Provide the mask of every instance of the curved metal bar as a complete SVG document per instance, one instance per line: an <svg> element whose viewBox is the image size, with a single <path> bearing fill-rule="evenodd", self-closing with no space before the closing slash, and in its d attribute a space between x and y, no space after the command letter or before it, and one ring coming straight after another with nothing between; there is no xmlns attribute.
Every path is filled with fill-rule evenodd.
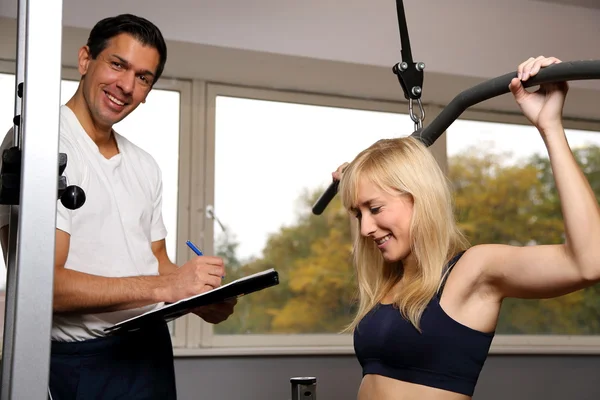
<svg viewBox="0 0 600 400"><path fill-rule="evenodd" d="M462 92L454 98L430 124L422 130L412 134L428 146L434 143L441 135L467 108L484 101L504 94L509 93L509 83L516 75L515 71L484 82ZM541 69L534 77L524 82L524 87L530 87L546 83L567 81L600 79L600 60L588 60L584 61L578 61L564 62Z"/></svg>
<svg viewBox="0 0 600 400"><path fill-rule="evenodd" d="M411 135L416 137L428 146L432 145L442 134L467 108L484 101L504 94L509 93L509 82L518 75L515 71L484 82L464 91L457 95L431 123L421 130L415 132ZM524 83L524 87L530 87L546 83L581 80L591 80L600 79L600 60L584 60L580 61L561 62L542 69L535 76ZM326 190L313 205L312 213L319 216L325 209L337 192L338 182L332 182Z"/></svg>

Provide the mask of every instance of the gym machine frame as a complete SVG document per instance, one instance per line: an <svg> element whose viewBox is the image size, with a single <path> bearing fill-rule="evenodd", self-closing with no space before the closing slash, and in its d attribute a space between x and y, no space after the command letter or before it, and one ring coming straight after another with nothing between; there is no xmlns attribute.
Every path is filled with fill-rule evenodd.
<svg viewBox="0 0 600 400"><path fill-rule="evenodd" d="M42 399L48 397L50 338L52 315L57 189L60 91L61 77L62 0L18 0L18 32L15 96L14 145L20 151L19 204L11 205L7 265L7 275L5 325L2 356L1 399Z"/></svg>

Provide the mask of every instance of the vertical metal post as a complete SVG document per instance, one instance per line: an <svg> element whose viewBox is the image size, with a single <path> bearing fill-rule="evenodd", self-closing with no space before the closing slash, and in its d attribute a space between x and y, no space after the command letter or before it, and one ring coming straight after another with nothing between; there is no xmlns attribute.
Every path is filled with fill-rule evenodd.
<svg viewBox="0 0 600 400"><path fill-rule="evenodd" d="M12 271L16 275L9 284L14 286L14 301L13 325L5 337L4 343L10 359L3 363L2 390L2 399L29 399L34 400L47 398L49 376L50 334L52 319L52 308L58 168L58 154L62 29L62 0L19 0L19 46L24 42L23 56L17 60L17 65L23 63L23 89L22 123L20 131L22 155L20 202L16 235L10 236L9 249L15 248L16 268ZM4 385L7 381L8 385L6 396ZM22 12L25 18L21 19Z"/></svg>
<svg viewBox="0 0 600 400"><path fill-rule="evenodd" d="M12 351L14 332L15 304L17 278L17 267L16 254L17 246L18 206L13 204L10 208L8 252L6 263L7 268L5 302L5 309L2 357L2 369L0 395L2 399L8 399L10 390L10 371L9 367L12 363ZM18 1L17 38L16 68L15 79L15 97L14 112L15 118L20 118L22 111L22 96L18 96L19 90L19 86L24 80L24 57L25 49L26 21L27 3L24 1ZM20 147L21 142L20 123L15 123L13 127L13 136L14 146Z"/></svg>

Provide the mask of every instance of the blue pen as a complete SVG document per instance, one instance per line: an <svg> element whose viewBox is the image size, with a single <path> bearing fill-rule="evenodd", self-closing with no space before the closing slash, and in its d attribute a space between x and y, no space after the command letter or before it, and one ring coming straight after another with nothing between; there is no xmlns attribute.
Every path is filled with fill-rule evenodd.
<svg viewBox="0 0 600 400"><path fill-rule="evenodd" d="M195 244L188 240L189 241L186 241L187 246L198 256L202 256L203 254L202 252ZM223 279L226 277L222 276L222 280Z"/></svg>
<svg viewBox="0 0 600 400"><path fill-rule="evenodd" d="M198 256L202 256L203 255L202 251L197 248L192 242L188 240L186 243L191 250Z"/></svg>

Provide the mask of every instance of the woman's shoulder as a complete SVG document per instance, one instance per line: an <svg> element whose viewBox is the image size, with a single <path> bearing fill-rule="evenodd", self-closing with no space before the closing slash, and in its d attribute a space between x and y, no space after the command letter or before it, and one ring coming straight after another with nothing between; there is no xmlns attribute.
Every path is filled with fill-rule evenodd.
<svg viewBox="0 0 600 400"><path fill-rule="evenodd" d="M461 289L471 291L481 283L485 275L484 270L485 260L490 251L489 245L475 245L464 250L455 255L450 261L448 266L452 269L448 272L447 285L452 286L460 286Z"/></svg>

